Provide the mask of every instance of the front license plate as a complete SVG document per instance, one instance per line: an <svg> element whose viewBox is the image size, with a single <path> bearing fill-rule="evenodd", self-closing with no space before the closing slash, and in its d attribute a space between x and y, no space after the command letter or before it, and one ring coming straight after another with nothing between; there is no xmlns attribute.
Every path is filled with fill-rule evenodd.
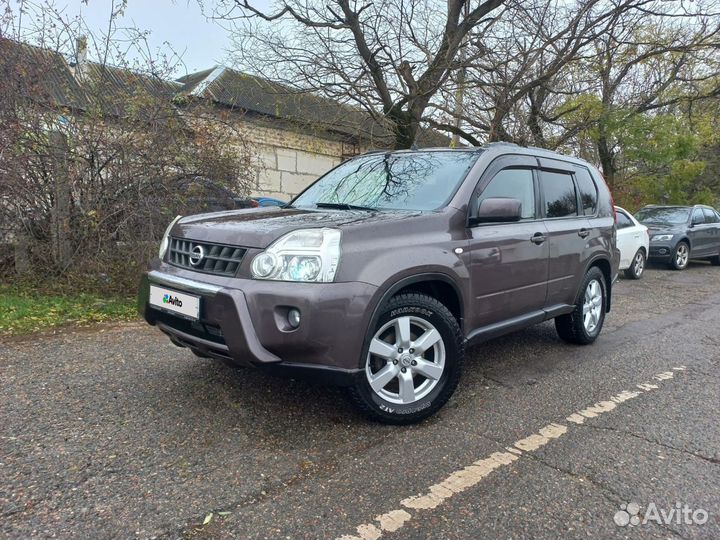
<svg viewBox="0 0 720 540"><path fill-rule="evenodd" d="M163 310L176 313L192 319L199 319L200 297L153 285L150 285L150 291L149 304Z"/></svg>

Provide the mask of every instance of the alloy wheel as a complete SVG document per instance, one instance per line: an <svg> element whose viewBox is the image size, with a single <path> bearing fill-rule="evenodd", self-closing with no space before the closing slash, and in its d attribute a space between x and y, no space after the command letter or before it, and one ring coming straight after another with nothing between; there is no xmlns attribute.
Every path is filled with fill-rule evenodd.
<svg viewBox="0 0 720 540"><path fill-rule="evenodd" d="M645 258L642 252L639 251L636 255L633 265L635 277L640 277L644 270L645 262Z"/></svg>
<svg viewBox="0 0 720 540"><path fill-rule="evenodd" d="M687 245L683 243L678 245L675 256L675 260L677 268L682 268L686 266L688 262L689 256L689 250Z"/></svg>
<svg viewBox="0 0 720 540"><path fill-rule="evenodd" d="M603 304L603 294L601 285L597 280L593 279L588 284L584 295L583 312L583 322L585 329L588 334L592 334L596 329L600 321Z"/></svg>
<svg viewBox="0 0 720 540"><path fill-rule="evenodd" d="M442 337L438 330L427 320L413 316L403 316L388 321L375 333L370 343L365 372L369 385L376 394L386 401L397 404L408 404L416 402L426 396L436 387L444 372L446 353Z"/></svg>

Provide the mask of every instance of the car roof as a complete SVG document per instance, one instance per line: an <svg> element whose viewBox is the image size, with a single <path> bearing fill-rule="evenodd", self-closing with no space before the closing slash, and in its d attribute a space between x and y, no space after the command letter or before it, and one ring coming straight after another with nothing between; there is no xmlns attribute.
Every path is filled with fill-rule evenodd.
<svg viewBox="0 0 720 540"><path fill-rule="evenodd" d="M686 209L693 208L699 206L705 206L703 205L656 205L652 204L654 205L645 205L642 209L649 208L688 208Z"/></svg>
<svg viewBox="0 0 720 540"><path fill-rule="evenodd" d="M588 162L582 159L539 147L529 146L522 146L514 143L501 141L485 143L483 146L465 146L453 148L445 147L437 147L396 150L385 150L379 149L363 153L359 156L384 153L389 154L403 154L419 152L476 152L479 154L487 153L500 155L507 154L519 154L559 160L584 166L595 167Z"/></svg>

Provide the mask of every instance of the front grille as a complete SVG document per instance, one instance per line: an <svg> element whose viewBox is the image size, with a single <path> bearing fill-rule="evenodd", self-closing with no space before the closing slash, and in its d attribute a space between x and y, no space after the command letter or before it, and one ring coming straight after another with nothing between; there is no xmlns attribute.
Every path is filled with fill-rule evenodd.
<svg viewBox="0 0 720 540"><path fill-rule="evenodd" d="M175 266L217 275L235 276L246 250L245 248L184 239L171 238L167 262Z"/></svg>

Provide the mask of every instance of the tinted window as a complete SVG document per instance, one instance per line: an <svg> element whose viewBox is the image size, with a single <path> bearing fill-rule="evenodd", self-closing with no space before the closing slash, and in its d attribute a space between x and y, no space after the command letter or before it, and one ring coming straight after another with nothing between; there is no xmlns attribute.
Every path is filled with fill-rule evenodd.
<svg viewBox="0 0 720 540"><path fill-rule="evenodd" d="M597 188L593 180L589 171L585 168L579 167L576 171L576 179L580 193L583 210L585 215L592 215L596 213L598 195Z"/></svg>
<svg viewBox="0 0 720 540"><path fill-rule="evenodd" d="M698 208L693 211L692 223L695 224L703 224L705 221L702 209Z"/></svg>
<svg viewBox="0 0 720 540"><path fill-rule="evenodd" d="M372 154L349 160L326 174L292 202L293 207L314 208L317 203L345 204L383 209L426 210L437 209L447 202L480 154L476 151L417 151L419 152Z"/></svg>
<svg viewBox="0 0 720 540"><path fill-rule="evenodd" d="M553 218L571 216L577 215L577 204L576 193L574 183L570 174L541 171L541 188L544 194L546 215L549 218Z"/></svg>
<svg viewBox="0 0 720 540"><path fill-rule="evenodd" d="M529 169L504 169L495 175L479 197L477 202L474 206L475 209L479 208L480 202L488 198L514 198L520 200L521 204L521 219L531 219L535 218L535 192L532 171Z"/></svg>
<svg viewBox="0 0 720 540"><path fill-rule="evenodd" d="M650 207L642 209L635 214L635 218L643 224L657 224L664 225L683 224L687 222L690 214L690 209L683 207Z"/></svg>
<svg viewBox="0 0 720 540"><path fill-rule="evenodd" d="M706 223L717 223L718 219L716 214L712 209L704 208L703 211Z"/></svg>
<svg viewBox="0 0 720 540"><path fill-rule="evenodd" d="M618 210L617 215L617 228L620 229L630 227L635 225L630 218L624 213Z"/></svg>

